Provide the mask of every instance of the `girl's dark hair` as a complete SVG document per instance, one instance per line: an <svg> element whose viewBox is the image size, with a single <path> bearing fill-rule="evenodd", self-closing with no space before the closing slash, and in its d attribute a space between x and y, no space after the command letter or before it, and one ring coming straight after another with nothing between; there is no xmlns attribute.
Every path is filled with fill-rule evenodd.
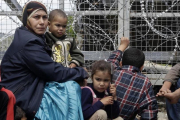
<svg viewBox="0 0 180 120"><path fill-rule="evenodd" d="M91 79L92 77L93 79L93 75L97 72L95 71L108 71L108 72L111 76L111 64L110 63L103 60L100 60L95 62L92 64Z"/></svg>

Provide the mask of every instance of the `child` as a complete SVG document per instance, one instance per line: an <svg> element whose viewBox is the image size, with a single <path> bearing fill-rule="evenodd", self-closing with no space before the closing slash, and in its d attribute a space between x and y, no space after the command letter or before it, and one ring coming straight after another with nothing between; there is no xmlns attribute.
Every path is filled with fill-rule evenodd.
<svg viewBox="0 0 180 120"><path fill-rule="evenodd" d="M79 66L83 66L84 62L84 56L79 49L77 49L76 43L75 39L71 38L67 38L67 36L65 35L68 19L67 15L61 10L59 9L55 9L50 12L49 17L48 24L49 32L46 33L45 38L46 36L46 41L49 47L52 48L52 56L55 62L61 63L63 66L72 68L75 67Z"/></svg>
<svg viewBox="0 0 180 120"><path fill-rule="evenodd" d="M175 119L179 120L180 118L180 113L179 115L180 111L180 63L177 63L176 65L171 68L171 70L169 70L164 79L164 81L165 81L163 85L159 91L156 96L163 96L168 99L166 101L166 106L168 118L170 120L177 120Z"/></svg>
<svg viewBox="0 0 180 120"><path fill-rule="evenodd" d="M101 61L96 61L92 66L91 79L92 77L92 84L90 84L90 86L81 87L82 89L82 96L81 96L83 115L85 120L87 119L92 120L105 120L108 118L114 118L118 117L119 113L119 106L117 101L116 100L116 89L115 85L111 84L110 85L111 79L111 64L103 60L99 60ZM112 96L109 95L111 92ZM107 88L111 87L110 88L110 89ZM110 92L110 93L108 92L109 90Z"/></svg>
<svg viewBox="0 0 180 120"><path fill-rule="evenodd" d="M117 100L119 103L120 113L119 115L125 120L134 120L137 114L144 120L153 120L157 119L157 115L158 111L157 101L155 97L151 82L149 80L146 76L141 73L144 64L145 58L145 56L143 52L135 48L131 48L127 49L124 53L122 52L128 47L129 43L129 39L128 39L124 37L122 38L121 39L121 43L117 50L112 53L109 57L108 61L109 61L113 64L115 71L114 69L113 79L113 83L115 83L117 90ZM120 67L119 65L120 62Z"/></svg>

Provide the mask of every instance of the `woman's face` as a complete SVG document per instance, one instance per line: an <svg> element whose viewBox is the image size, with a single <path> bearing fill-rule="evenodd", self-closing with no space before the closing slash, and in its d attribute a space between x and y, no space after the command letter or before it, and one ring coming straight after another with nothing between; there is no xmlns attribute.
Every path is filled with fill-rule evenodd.
<svg viewBox="0 0 180 120"><path fill-rule="evenodd" d="M41 35L45 33L48 23L48 17L45 11L43 10L39 10L33 14L28 20L29 22L29 26L36 34Z"/></svg>

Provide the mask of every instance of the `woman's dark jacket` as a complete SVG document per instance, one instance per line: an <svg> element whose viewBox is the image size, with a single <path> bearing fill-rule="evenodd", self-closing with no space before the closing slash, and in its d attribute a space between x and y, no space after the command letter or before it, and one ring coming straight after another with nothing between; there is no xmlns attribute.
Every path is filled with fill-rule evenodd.
<svg viewBox="0 0 180 120"><path fill-rule="evenodd" d="M32 33L28 31L29 30L25 27L19 27L21 28L17 28L15 34L14 39L5 54L3 58L1 63L2 81L0 84L1 85L10 90L14 93L16 98L17 104L19 106L25 111L28 118L33 118L37 111L41 102L41 101L43 94L45 83L50 81L63 82L70 80L74 80L76 81L83 80L87 75L83 68L79 67L73 68L68 68L64 67L60 64L53 61L50 56L51 54L51 49L47 46L43 37L39 37Z"/></svg>

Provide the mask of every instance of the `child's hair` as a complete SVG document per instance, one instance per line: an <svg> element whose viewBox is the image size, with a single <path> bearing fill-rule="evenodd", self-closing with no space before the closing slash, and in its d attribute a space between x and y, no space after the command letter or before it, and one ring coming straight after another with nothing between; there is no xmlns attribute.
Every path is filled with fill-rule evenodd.
<svg viewBox="0 0 180 120"><path fill-rule="evenodd" d="M92 65L91 78L93 78L93 75L98 71L108 71L108 72L111 76L111 64L110 63L103 60L99 60L99 61L94 62Z"/></svg>
<svg viewBox="0 0 180 120"><path fill-rule="evenodd" d="M139 68L143 66L145 60L145 56L143 52L140 50L136 48L130 48L126 50L123 55L122 60L122 65L131 65Z"/></svg>
<svg viewBox="0 0 180 120"><path fill-rule="evenodd" d="M13 120L21 120L21 118L26 117L26 115L24 111L18 106L16 106L15 109L15 119Z"/></svg>
<svg viewBox="0 0 180 120"><path fill-rule="evenodd" d="M49 21L52 21L56 16L60 16L64 18L68 19L68 18L64 11L63 11L59 9L56 9L52 10L49 14Z"/></svg>

